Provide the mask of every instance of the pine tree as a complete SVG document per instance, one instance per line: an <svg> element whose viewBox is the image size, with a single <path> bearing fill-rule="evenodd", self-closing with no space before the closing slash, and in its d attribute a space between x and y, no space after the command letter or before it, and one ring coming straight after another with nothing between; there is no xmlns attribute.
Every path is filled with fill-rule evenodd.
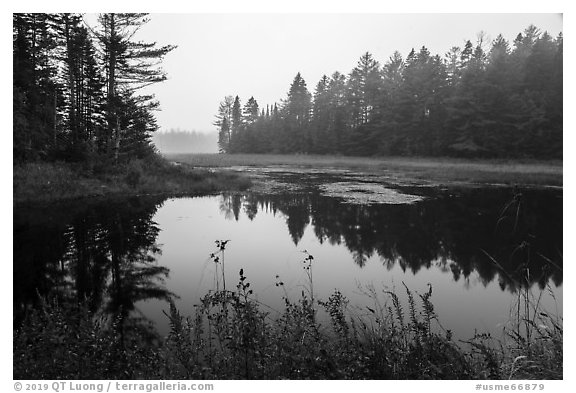
<svg viewBox="0 0 576 393"><path fill-rule="evenodd" d="M53 17L56 30L62 38L61 45L63 49L61 56L63 63L61 81L63 87L62 98L62 106L64 110L62 114L62 129L60 135L66 137L67 144L60 147L68 159L80 160L85 159L86 154L95 152L102 136L101 130L104 126L104 97L103 93L104 81L97 63L96 52L88 31L81 23L81 16L76 14L60 14Z"/></svg>
<svg viewBox="0 0 576 393"><path fill-rule="evenodd" d="M302 78L300 73L297 73L290 87L287 99L284 104L283 110L284 112L285 140L288 151L302 153L307 152L311 143L311 139L309 133L309 125L311 110L311 94L308 92L305 80Z"/></svg>
<svg viewBox="0 0 576 393"><path fill-rule="evenodd" d="M242 118L242 113L240 100L238 96L236 96L233 104L232 111L232 115L230 127L231 128L230 151L233 153L238 151L239 141L241 132L243 127Z"/></svg>
<svg viewBox="0 0 576 393"><path fill-rule="evenodd" d="M398 95L398 101L395 108L396 118L404 135L403 146L399 152L406 154L436 154L439 147L441 126L444 119L444 109L443 101L445 97L447 78L445 67L439 56L432 56L426 47L422 47L419 52L408 57L403 72L403 83Z"/></svg>
<svg viewBox="0 0 576 393"><path fill-rule="evenodd" d="M397 51L395 52L384 65L382 71L382 90L380 96L380 101L381 111L380 118L375 120L378 122L379 130L377 137L378 153L383 154L394 152L396 145L402 137L402 131L397 120L397 106L403 84L403 75L405 64L401 54Z"/></svg>
<svg viewBox="0 0 576 393"><path fill-rule="evenodd" d="M351 107L352 125L354 127L367 123L376 108L381 86L380 65L368 51L361 56L356 67L351 71L348 83L349 102Z"/></svg>
<svg viewBox="0 0 576 393"><path fill-rule="evenodd" d="M329 120L327 132L327 150L331 152L344 153L344 138L349 127L347 121L348 117L347 94L346 88L347 84L346 76L338 72L334 72L329 82L327 91L329 106Z"/></svg>
<svg viewBox="0 0 576 393"><path fill-rule="evenodd" d="M234 102L234 96L227 96L220 103L214 124L218 129L219 134L218 143L220 153L225 153L229 152L231 140L231 129L232 117Z"/></svg>
<svg viewBox="0 0 576 393"><path fill-rule="evenodd" d="M457 84L451 91L451 96L447 101L447 109L449 117L446 123L447 137L444 144L446 152L453 154L473 156L482 156L498 154L499 147L497 141L504 142L500 144L509 150L509 139L513 134L513 127L509 127L510 121L510 94L506 92L510 84L509 79L508 43L500 35L493 42L489 52L485 55L481 39L460 72L460 77Z"/></svg>
<svg viewBox="0 0 576 393"><path fill-rule="evenodd" d="M379 62L375 60L369 52L361 56L356 67L352 71L348 79L348 114L350 115L349 124L351 128L350 132L346 136L346 153L356 155L370 155L375 154L377 134L379 130L375 123L367 124L372 120L379 115L380 107L380 96L382 88L382 82Z"/></svg>
<svg viewBox="0 0 576 393"><path fill-rule="evenodd" d="M258 120L259 114L259 107L257 101L251 96L244 106L243 111L243 115L242 119L244 124L250 125L254 123Z"/></svg>
<svg viewBox="0 0 576 393"><path fill-rule="evenodd" d="M219 152L222 153L227 153L229 149L230 137L230 127L229 122L227 118L224 118L221 123L218 138L218 142Z"/></svg>
<svg viewBox="0 0 576 393"><path fill-rule="evenodd" d="M118 109L123 105L120 101L125 92L130 95L143 87L166 80L166 74L158 65L164 56L177 47L171 45L156 47L156 43L134 42L133 37L138 30L148 22L147 14L139 13L125 13L119 14L109 13L98 16L101 27L98 37L105 53L105 60L107 75L107 144L108 152L113 155L115 160L118 160L119 149L123 131L120 125L122 121L121 117L129 112L119 113ZM153 96L142 96L136 101L138 105L144 105L153 100Z"/></svg>
<svg viewBox="0 0 576 393"><path fill-rule="evenodd" d="M258 104L254 97L251 97L246 103L243 108L241 120L241 125L236 133L234 146L235 152L252 153L256 152L257 148L257 129L259 129L257 122L259 121L259 109Z"/></svg>
<svg viewBox="0 0 576 393"><path fill-rule="evenodd" d="M154 152L154 147L152 141L152 134L158 130L158 126L153 112L157 110L159 105L158 101L152 101L137 95L130 91L124 91L121 96L119 101L121 104L118 111L120 122L119 126L123 133L118 149L118 154L123 157L130 158L143 158L150 155Z"/></svg>
<svg viewBox="0 0 576 393"><path fill-rule="evenodd" d="M14 159L19 160L30 160L46 157L55 143L57 120L57 111L59 88L55 79L57 68L55 60L55 51L57 44L54 31L51 26L51 17L47 14L33 14L13 14L13 139Z"/></svg>
<svg viewBox="0 0 576 393"><path fill-rule="evenodd" d="M460 74L461 65L460 61L462 54L460 47L454 46L445 54L445 63L449 85L454 86L458 82Z"/></svg>
<svg viewBox="0 0 576 393"><path fill-rule="evenodd" d="M329 78L324 74L318 83L317 83L314 95L312 114L311 126L312 142L311 151L315 153L326 153L331 149L331 145L328 132L330 119L330 106L328 90L329 82Z"/></svg>
<svg viewBox="0 0 576 393"><path fill-rule="evenodd" d="M270 144L270 148L272 153L280 153L285 151L284 136L283 123L277 103L274 103L273 108L271 105L271 110L269 126Z"/></svg>
<svg viewBox="0 0 576 393"><path fill-rule="evenodd" d="M463 49L460 56L461 67L466 67L467 63L472 59L473 53L473 45L471 41L467 40Z"/></svg>

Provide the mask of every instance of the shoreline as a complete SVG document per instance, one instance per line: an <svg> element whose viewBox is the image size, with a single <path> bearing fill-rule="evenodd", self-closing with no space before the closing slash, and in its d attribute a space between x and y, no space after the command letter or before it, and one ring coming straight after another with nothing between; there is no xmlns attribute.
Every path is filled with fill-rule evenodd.
<svg viewBox="0 0 576 393"><path fill-rule="evenodd" d="M471 160L451 158L421 157L388 157L384 158L364 157L338 156L243 154L173 154L164 156L167 160L194 167L227 169L254 168L305 172L312 169L328 169L344 173L354 171L371 176L375 175L398 180L402 182L431 182L443 186L514 186L563 188L563 161L509 160Z"/></svg>
<svg viewBox="0 0 576 393"><path fill-rule="evenodd" d="M123 197L161 195L172 196L199 195L223 191L247 190L251 185L251 181L245 176L231 171L212 172L202 168L198 169L187 165L175 165L159 157L149 160L134 160L124 164L102 168L91 168L85 164L74 164L59 162L50 163L44 162L13 165L13 206L20 207L31 205L40 205L94 198Z"/></svg>
<svg viewBox="0 0 576 393"><path fill-rule="evenodd" d="M145 196L155 195L178 196L192 196L224 191L245 191L260 181L253 174L282 171L307 174L311 171L328 170L332 173L366 175L372 181L388 184L402 184L445 187L518 187L563 190L563 162L551 161L468 160L447 158L416 158L399 157L377 158L334 156L232 154L179 154L153 157L147 160L137 160L114 166L98 167L98 163L86 164L75 164L59 162L50 163L46 162L13 165L13 206L39 205L93 198ZM253 173L241 173L244 168Z"/></svg>

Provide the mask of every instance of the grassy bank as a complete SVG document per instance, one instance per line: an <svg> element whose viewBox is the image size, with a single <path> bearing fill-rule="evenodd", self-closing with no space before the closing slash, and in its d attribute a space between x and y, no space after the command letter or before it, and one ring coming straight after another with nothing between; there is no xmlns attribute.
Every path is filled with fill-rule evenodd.
<svg viewBox="0 0 576 393"><path fill-rule="evenodd" d="M202 167L261 166L277 166L315 168L336 168L356 170L371 173L384 173L401 178L434 181L441 183L513 184L524 185L553 186L563 186L563 172L562 161L510 160L477 160L441 158L395 157L378 158L364 157L298 155L217 154L168 155L167 159Z"/></svg>
<svg viewBox="0 0 576 393"><path fill-rule="evenodd" d="M298 300L285 299L285 308L273 316L256 300L244 271L240 272L235 291L211 291L202 298L193 317L183 317L172 302L165 316L170 319L171 331L166 340L154 340L146 330L138 327L120 311L115 318L90 312L82 305L61 305L44 302L42 308L31 312L21 328L14 330L14 379L328 379L563 379L563 335L562 320L542 312L533 313L522 321L523 329L511 327L505 340L496 340L485 334L479 334L465 341L455 342L450 331L441 328L431 299L432 289L422 295L405 288L405 293L381 292L388 300L374 309L367 307L364 313L351 311L346 298L337 290L326 300L314 299L311 283ZM538 312L538 304L526 296L524 303ZM407 296L408 306L403 308L399 296ZM304 261L306 267L312 268L312 258ZM318 317L320 311L329 317L323 319Z"/></svg>
<svg viewBox="0 0 576 393"><path fill-rule="evenodd" d="M13 195L15 204L46 202L75 198L112 195L167 194L171 195L198 194L224 190L244 190L250 186L250 181L237 173L222 171L214 173L205 169L196 169L188 165L175 165L160 157L154 156L147 159L135 159L129 162L120 164L111 164L103 162L88 162L75 164L59 162L51 163L44 162L13 165Z"/></svg>

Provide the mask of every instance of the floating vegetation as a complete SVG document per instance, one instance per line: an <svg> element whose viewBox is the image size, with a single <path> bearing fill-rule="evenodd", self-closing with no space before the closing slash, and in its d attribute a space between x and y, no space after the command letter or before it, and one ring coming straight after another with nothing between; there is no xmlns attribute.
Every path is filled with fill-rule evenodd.
<svg viewBox="0 0 576 393"><path fill-rule="evenodd" d="M253 186L251 190L256 193L266 194L270 195L279 194L283 194L287 192L296 192L301 191L304 189L303 185L292 182L287 182L270 178L263 179L259 179L253 182Z"/></svg>
<svg viewBox="0 0 576 393"><path fill-rule="evenodd" d="M337 182L320 185L323 195L343 199L345 203L358 204L410 204L422 201L425 197L415 195L405 194L393 189L388 188L381 184L375 183L347 182Z"/></svg>

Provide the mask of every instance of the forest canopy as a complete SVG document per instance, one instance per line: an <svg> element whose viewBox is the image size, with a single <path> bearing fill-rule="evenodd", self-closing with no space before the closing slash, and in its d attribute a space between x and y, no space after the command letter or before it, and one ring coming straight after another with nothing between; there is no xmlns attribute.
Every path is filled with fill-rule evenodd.
<svg viewBox="0 0 576 393"><path fill-rule="evenodd" d="M21 13L13 15L13 153L15 162L55 159L69 161L84 161L94 157L105 158L115 162L144 157L154 153L151 136L158 128L153 112L159 105L153 96L142 92L142 88L166 80L166 74L160 67L162 58L176 47L171 45L160 46L135 40L136 32L148 22L147 14L135 13L99 14L97 26L93 28L84 22L82 14L60 14Z"/></svg>
<svg viewBox="0 0 576 393"><path fill-rule="evenodd" d="M215 122L218 132L218 149L226 153L334 154L369 156L398 155L562 159L563 105L563 36L554 37L530 25L510 43L500 35L490 42L481 34L475 39L453 47L443 55L434 55L424 46L403 57L398 50L382 63L368 51L361 55L355 68L344 74L338 71L322 77L311 90L301 73L297 72L282 102L261 105L254 96L243 101L237 96L226 96L220 104ZM143 93L142 88L166 80L166 73L160 68L161 60L176 46L136 41L133 36L149 20L146 14L100 14L97 26L91 27L85 23L81 14L13 14L13 155L16 162L40 160L83 161L98 156L114 162L147 156L155 152L153 134L159 129L154 114L159 105L152 95Z"/></svg>
<svg viewBox="0 0 576 393"><path fill-rule="evenodd" d="M470 39L461 46L453 46L444 56L432 55L426 47L411 50L405 59L397 50L383 65L367 51L360 57L356 67L346 75L336 71L330 76L324 75L316 84L312 95L303 76L298 72L291 83L286 98L279 103L260 106L255 98L251 96L243 106L239 96L228 96L220 103L215 122L219 132L219 151L226 153L281 153L358 155L362 156L399 155L562 159L563 104L563 33L554 38L531 24L510 43L500 35L489 43L481 33L474 44Z"/></svg>

